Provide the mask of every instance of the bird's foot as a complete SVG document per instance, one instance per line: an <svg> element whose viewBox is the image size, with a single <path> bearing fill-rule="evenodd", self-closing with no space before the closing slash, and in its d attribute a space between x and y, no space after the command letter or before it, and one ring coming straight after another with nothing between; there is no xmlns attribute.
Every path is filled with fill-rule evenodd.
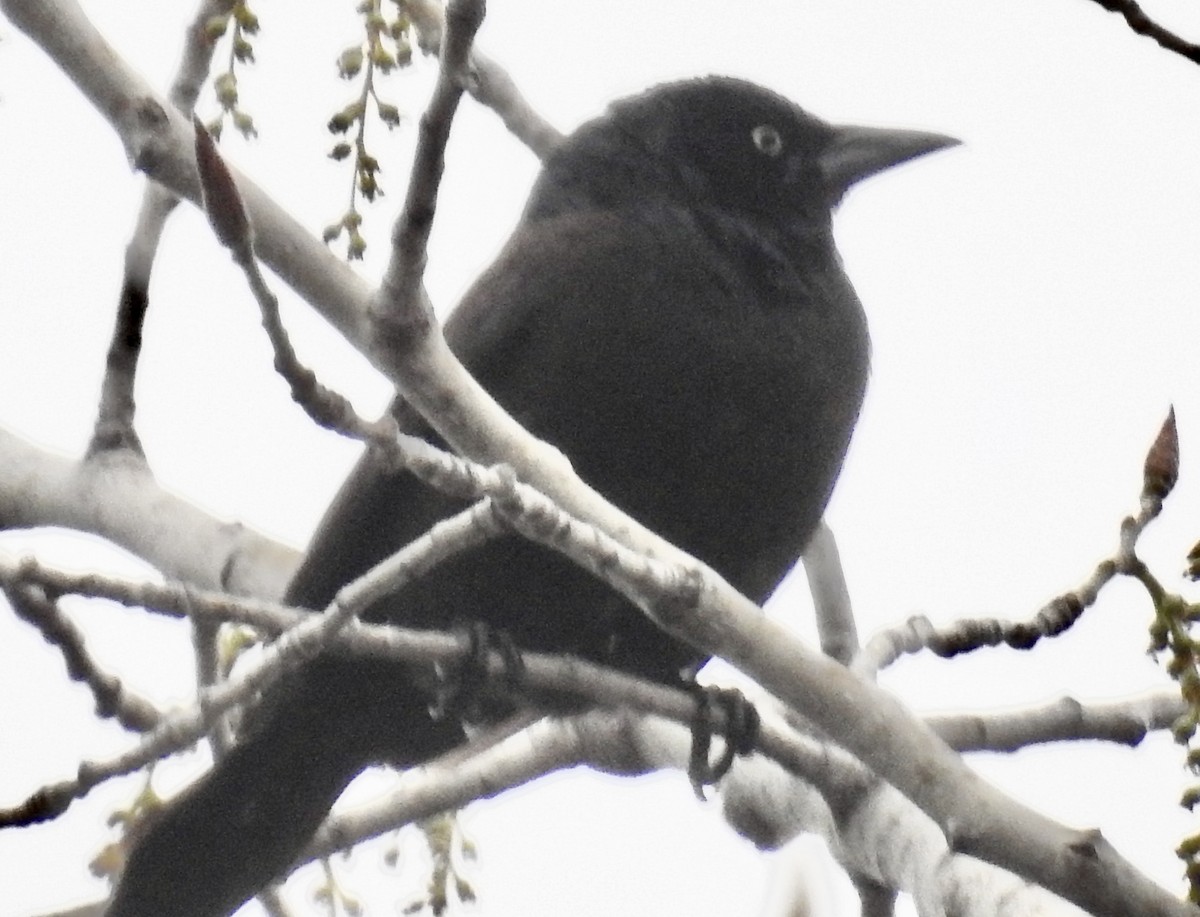
<svg viewBox="0 0 1200 917"><path fill-rule="evenodd" d="M752 703L738 689L692 684L692 690L698 703L692 725L692 742L688 773L694 792L701 801L705 800L705 787L714 786L729 772L735 755L747 755L753 752L760 725L760 717ZM724 749L715 763L708 758L713 736L720 726L724 726Z"/></svg>
<svg viewBox="0 0 1200 917"><path fill-rule="evenodd" d="M504 709L511 707L510 696L520 685L524 671L524 662L517 647L507 632L497 630L482 622L470 622L453 628L465 647L457 665L439 673L441 677L429 710L434 719L443 719L453 716L467 722L492 719ZM501 661L499 671L494 671L492 664L493 653L497 653Z"/></svg>

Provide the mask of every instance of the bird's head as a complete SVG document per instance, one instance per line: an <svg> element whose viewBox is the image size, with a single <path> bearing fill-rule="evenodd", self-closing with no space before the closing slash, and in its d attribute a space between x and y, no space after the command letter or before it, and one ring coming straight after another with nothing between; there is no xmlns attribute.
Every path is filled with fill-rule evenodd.
<svg viewBox="0 0 1200 917"><path fill-rule="evenodd" d="M709 77L664 84L613 104L608 112L576 131L555 155L569 160L572 177L559 186L586 184L577 190L599 203L622 204L651 192L691 205L714 204L725 210L774 221L828 224L830 213L852 184L900 163L958 143L946 135L916 131L832 125L812 115L780 95L746 81L724 77Z"/></svg>

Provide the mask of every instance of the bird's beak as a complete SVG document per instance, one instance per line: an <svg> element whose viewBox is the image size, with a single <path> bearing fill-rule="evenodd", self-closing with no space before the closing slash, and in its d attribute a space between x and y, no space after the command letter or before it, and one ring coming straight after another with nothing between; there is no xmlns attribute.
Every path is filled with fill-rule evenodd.
<svg viewBox="0 0 1200 917"><path fill-rule="evenodd" d="M957 139L945 135L918 131L852 126L834 126L832 138L820 156L820 163L826 186L837 200L856 182L889 168L920 156L959 144Z"/></svg>

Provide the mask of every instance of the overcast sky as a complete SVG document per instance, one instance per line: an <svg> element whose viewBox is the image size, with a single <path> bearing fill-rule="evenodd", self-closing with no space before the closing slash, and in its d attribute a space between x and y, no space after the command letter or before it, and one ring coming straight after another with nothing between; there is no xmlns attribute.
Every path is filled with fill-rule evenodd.
<svg viewBox="0 0 1200 917"><path fill-rule="evenodd" d="M1184 475L1161 520L1144 538L1144 556L1169 588L1179 588L1184 554L1200 535L1200 309L1200 67L1167 54L1088 0L1012 0L1002 3L747 0L743 3L522 0L494 5L478 39L548 119L568 130L617 97L669 78L707 73L737 74L775 89L829 120L928 129L960 136L965 145L867 182L850 195L835 222L840 249L871 320L874 361L867 405L830 512L864 634L920 611L941 622L968 615L1022 618L1083 579L1115 546L1120 518L1135 509L1144 454L1172 402L1178 411ZM12 26L0 19L0 426L73 457L88 438L127 238L144 180L130 173L117 138L51 63ZM356 452L305 421L273 374L254 304L194 209L172 218L156 268L139 389L139 430L159 481L204 508L302 547ZM772 864L722 826L716 806L699 807L681 774L631 782L557 776L469 813L467 823L482 852L475 882L490 915L740 914L765 894ZM258 66L242 75L243 103L258 122L259 140L226 139L223 151L316 233L342 213L349 184L347 165L330 163L324 122L357 91L336 78L335 56L359 35L352 2L293 5L259 0ZM922 657L896 665L883 682L920 710L1009 707L1061 696L1106 700L1168 683L1145 650L1151 606L1138 588L1116 584L1073 632L1027 655L993 649L952 663ZM972 759L988 777L1041 810L1074 826L1100 826L1125 856L1173 891L1183 889L1173 849L1195 821L1177 809L1183 753L1161 736L1138 748L1055 748ZM66 683L60 658L29 628L0 615L0 805L71 773L80 759L116 753L131 742L116 726L92 723L88 693ZM438 308L448 309L512 229L537 164L490 113L469 103L455 126L427 281ZM22 915L102 894L85 865L105 838L104 816L130 799L136 780L101 788L52 826L0 833L0 913ZM97 653L140 689L167 702L187 697L192 664L184 627L107 608L77 606ZM85 4L110 41L159 88L170 81L192 4ZM285 314L303 356L367 410L382 407L388 388L349 347L293 298ZM377 125L371 138L387 196L367 213L365 276L378 277L415 130L411 119L390 137ZM139 574L144 566L91 540L13 533L0 536L0 550L32 550L48 560ZM401 77L383 89L415 118L434 65L420 61L418 78ZM1200 37L1200 10L1183 0L1150 9L1183 33ZM776 611L811 638L802 594ZM354 881L376 875L378 859L359 856Z"/></svg>

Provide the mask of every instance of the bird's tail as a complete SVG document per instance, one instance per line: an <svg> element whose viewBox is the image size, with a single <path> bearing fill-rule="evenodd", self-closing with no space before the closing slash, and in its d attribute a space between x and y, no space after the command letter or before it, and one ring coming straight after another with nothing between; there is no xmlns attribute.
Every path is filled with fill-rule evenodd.
<svg viewBox="0 0 1200 917"><path fill-rule="evenodd" d="M362 765L332 738L328 743L300 722L302 711L290 706L275 708L267 721L260 723L203 777L174 800L136 841L106 917L222 917L233 911L294 862L340 793Z"/></svg>
<svg viewBox="0 0 1200 917"><path fill-rule="evenodd" d="M399 675L395 663L322 657L313 661L299 676L274 687L235 746L207 774L172 801L136 842L106 917L225 917L293 865L343 789L365 766L386 757L403 765L449 748L458 734L452 723L430 721L423 696Z"/></svg>

